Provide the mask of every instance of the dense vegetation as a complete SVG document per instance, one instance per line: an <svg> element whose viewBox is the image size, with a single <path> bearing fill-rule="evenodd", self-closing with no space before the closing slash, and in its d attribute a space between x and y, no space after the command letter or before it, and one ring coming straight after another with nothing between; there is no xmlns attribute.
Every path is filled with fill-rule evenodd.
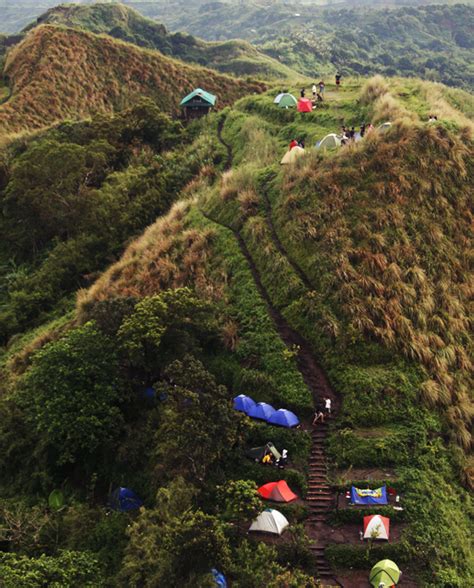
<svg viewBox="0 0 474 588"><path fill-rule="evenodd" d="M474 88L474 82L472 29L474 25L474 8L470 5L436 5L424 7L405 7L391 10L367 8L337 8L325 10L313 4L296 5L274 4L266 6L250 1L243 8L241 4L213 3L191 9L170 11L164 9L156 16L174 30L187 31L205 39L216 40L239 38L249 40L261 50L285 64L309 76L333 75L336 67L346 74L364 75L376 73L392 76L396 75L413 76L466 88Z"/></svg>
<svg viewBox="0 0 474 588"><path fill-rule="evenodd" d="M332 487L343 492L350 484L369 485L367 469L373 468L401 494L402 512L387 506L395 537L385 546L361 545L357 536L365 511L345 508L332 512L329 530L341 530L356 541L335 540L326 550L326 559L349 580L384 556L394 559L421 586L460 587L473 584L471 423L472 415L472 339L469 310L473 153L473 97L464 91L411 79L345 80L339 92L328 84L325 102L310 114L275 107L272 92L253 94L263 87L187 66L115 40L71 29L48 26L35 28L10 56L7 68L15 98L7 101L9 119L34 128L47 105L55 115L40 122L50 127L4 138L0 153L0 283L1 376L0 381L0 585L10 588L36 588L42 586L211 587L214 566L239 588L314 588L317 573L305 528L309 512L304 501L278 507L291 522L287 533L271 543L246 534L250 520L265 506L256 493L258 485L283 478L302 499L306 495L311 438L306 428L314 401L301 373L300 348L287 346L273 318L277 312L306 342L327 373L342 404L328 439ZM307 147L340 125L393 122L387 134L376 132L336 153L312 151L286 170L278 164L292 137L305 139ZM248 93L231 107L185 127L162 111L173 112L175 94L204 75L210 89L216 84L225 105ZM232 397L241 393L297 412L305 426L292 431L251 420L232 409ZM270 441L289 450L290 465L281 471L244 458L246 450ZM134 489L145 506L131 513L112 510L111 492L121 486ZM91 80L89 105L82 111L79 99L88 60L99 63ZM103 102L104 92L125 77L128 81L119 101ZM65 504L47 500L52 490L61 491ZM152 87L143 83L143 71L155 75ZM430 113L438 114L439 123L426 123ZM34 88L40 106L31 102Z"/></svg>
<svg viewBox="0 0 474 588"><path fill-rule="evenodd" d="M267 55L260 52L248 42L232 40L211 43L200 40L188 34L178 33L169 34L163 25L143 17L133 9L120 4L99 4L88 5L62 5L51 9L39 17L36 22L25 28L26 32L38 24L54 24L83 29L98 34L102 33L150 49L156 49L166 55L184 60L189 63L195 63L227 73L243 76L251 75L266 79L275 78L295 77L295 72Z"/></svg>
<svg viewBox="0 0 474 588"><path fill-rule="evenodd" d="M219 95L219 106L226 105L246 93L259 91L265 86L260 83L243 81L196 66L188 65L164 56L160 52L141 49L106 36L101 36L77 30L45 25L32 30L20 44L15 46L8 54L4 70L11 92L9 99L0 106L0 133L15 132L26 129L40 128L65 119L78 119L99 113L110 113L132 105L139 96L151 96L163 111L178 114L180 99L205 80L207 90Z"/></svg>

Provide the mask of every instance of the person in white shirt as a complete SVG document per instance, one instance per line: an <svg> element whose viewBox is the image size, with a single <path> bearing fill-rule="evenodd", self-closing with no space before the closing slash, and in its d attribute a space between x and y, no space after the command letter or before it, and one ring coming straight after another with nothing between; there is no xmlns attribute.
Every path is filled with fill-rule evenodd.
<svg viewBox="0 0 474 588"><path fill-rule="evenodd" d="M330 415L331 413L331 399L327 397L325 399L325 409L327 414Z"/></svg>

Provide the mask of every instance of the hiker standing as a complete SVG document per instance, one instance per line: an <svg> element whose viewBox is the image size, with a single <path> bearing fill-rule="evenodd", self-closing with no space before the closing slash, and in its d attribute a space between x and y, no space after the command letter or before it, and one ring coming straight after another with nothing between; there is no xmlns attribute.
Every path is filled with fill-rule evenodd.
<svg viewBox="0 0 474 588"><path fill-rule="evenodd" d="M325 400L325 410L328 416L332 415L331 414L331 399L328 397L326 397Z"/></svg>
<svg viewBox="0 0 474 588"><path fill-rule="evenodd" d="M351 141L354 141L355 139L355 128L356 127L352 126L350 131L349 132L349 137Z"/></svg>
<svg viewBox="0 0 474 588"><path fill-rule="evenodd" d="M340 85L341 81L341 76L340 72L337 72L335 76L336 89L339 90Z"/></svg>
<svg viewBox="0 0 474 588"><path fill-rule="evenodd" d="M366 130L366 126L364 122L362 125L361 123L360 130L360 136L363 137L364 137Z"/></svg>
<svg viewBox="0 0 474 588"><path fill-rule="evenodd" d="M282 452L281 457L278 464L280 468L284 468L286 466L288 459L288 453L287 449L283 449Z"/></svg>
<svg viewBox="0 0 474 588"><path fill-rule="evenodd" d="M317 91L317 87L315 83L314 83L312 87L312 91L313 99L316 99Z"/></svg>
<svg viewBox="0 0 474 588"><path fill-rule="evenodd" d="M319 85L319 91L321 95L324 95L325 88L325 84L324 81L320 80Z"/></svg>
<svg viewBox="0 0 474 588"><path fill-rule="evenodd" d="M302 98L306 97L305 96L305 88L302 88L300 92L301 99Z"/></svg>

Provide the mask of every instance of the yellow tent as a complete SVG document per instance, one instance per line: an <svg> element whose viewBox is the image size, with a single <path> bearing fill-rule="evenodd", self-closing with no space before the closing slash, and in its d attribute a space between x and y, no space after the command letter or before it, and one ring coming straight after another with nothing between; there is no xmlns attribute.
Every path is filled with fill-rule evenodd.
<svg viewBox="0 0 474 588"><path fill-rule="evenodd" d="M305 151L302 147L296 146L289 150L291 151L286 152L282 159L280 163L283 164L290 164L295 162L300 156L304 155Z"/></svg>

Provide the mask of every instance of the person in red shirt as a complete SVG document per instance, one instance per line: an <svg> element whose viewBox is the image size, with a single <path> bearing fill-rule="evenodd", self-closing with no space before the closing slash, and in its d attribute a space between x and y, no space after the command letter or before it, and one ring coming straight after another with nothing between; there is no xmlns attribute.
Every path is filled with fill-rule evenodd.
<svg viewBox="0 0 474 588"><path fill-rule="evenodd" d="M290 152L294 147L298 146L298 142L294 139L290 142L289 147Z"/></svg>

